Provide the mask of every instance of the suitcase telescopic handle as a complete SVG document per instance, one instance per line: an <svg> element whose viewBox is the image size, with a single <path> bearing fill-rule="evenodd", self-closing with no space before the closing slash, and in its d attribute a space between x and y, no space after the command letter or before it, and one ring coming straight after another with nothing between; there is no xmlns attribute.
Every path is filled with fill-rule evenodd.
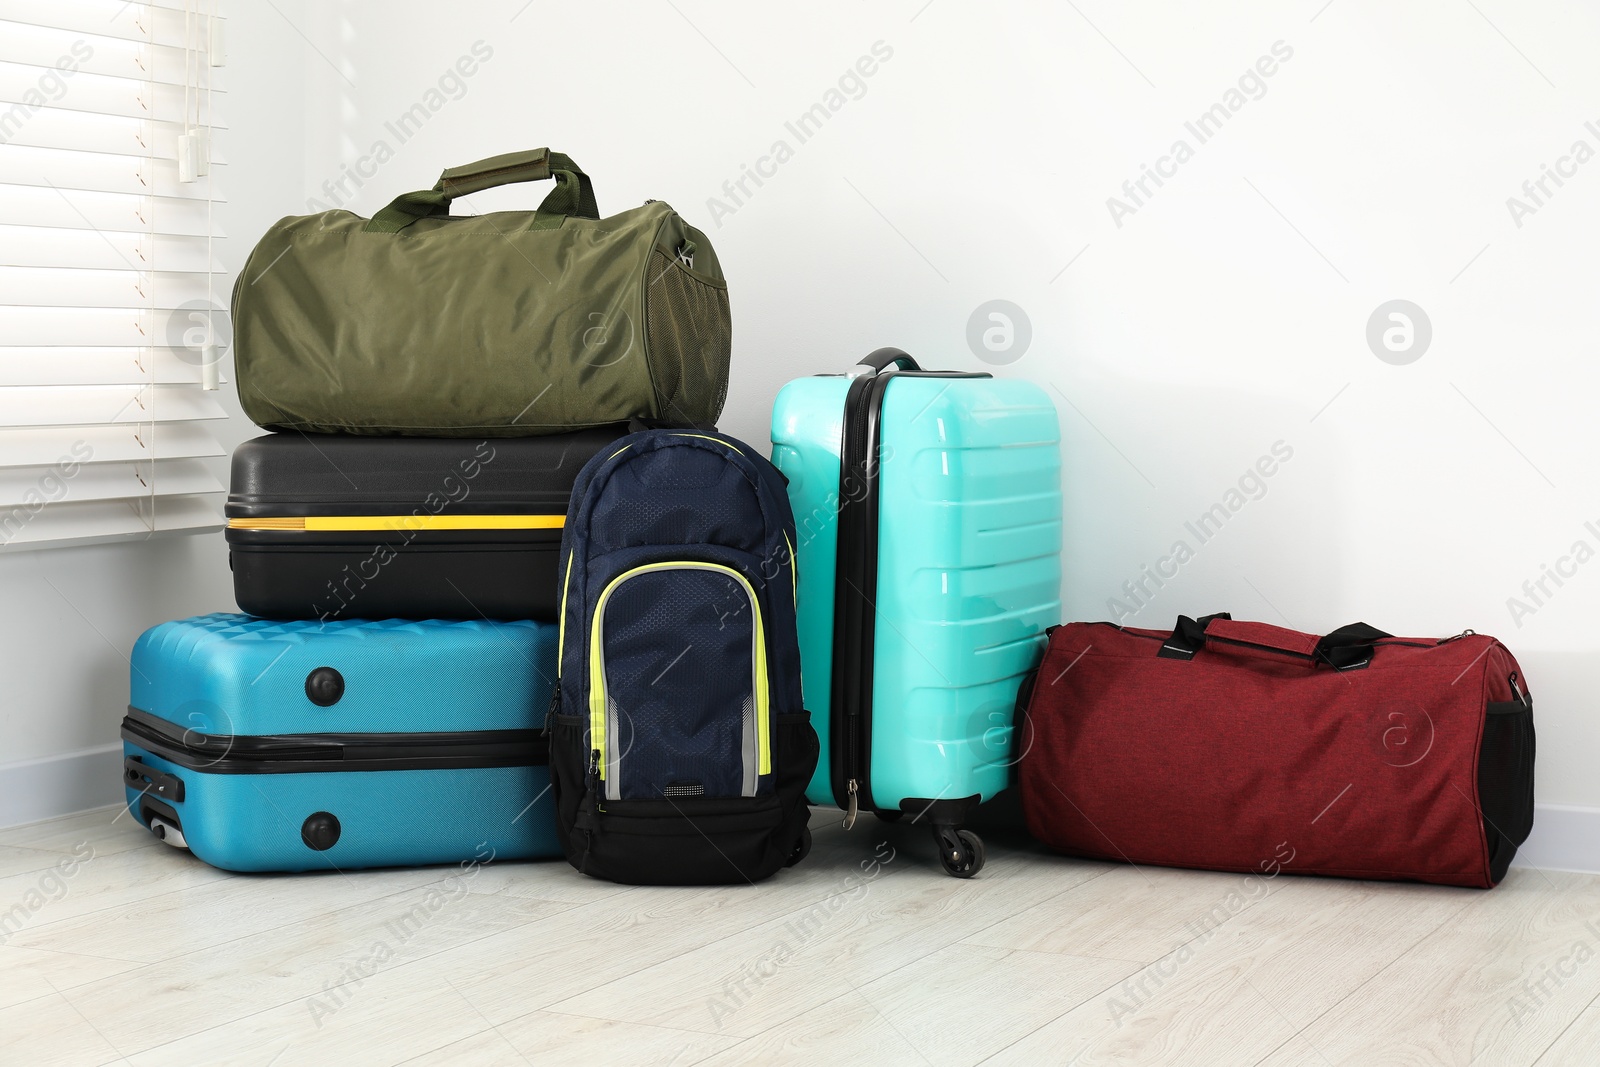
<svg viewBox="0 0 1600 1067"><path fill-rule="evenodd" d="M1375 643L1392 635L1360 622L1349 624L1320 637L1264 623L1233 620L1227 612L1196 619L1180 616L1172 634L1164 643L1158 655L1164 658L1192 659L1200 649L1213 642L1283 653L1315 663L1325 662L1339 671L1366 667L1371 661Z"/></svg>
<svg viewBox="0 0 1600 1067"><path fill-rule="evenodd" d="M921 370L916 360L903 350L892 347L884 347L873 351L859 361L857 365L868 367L879 374L891 366L895 366L905 370Z"/></svg>

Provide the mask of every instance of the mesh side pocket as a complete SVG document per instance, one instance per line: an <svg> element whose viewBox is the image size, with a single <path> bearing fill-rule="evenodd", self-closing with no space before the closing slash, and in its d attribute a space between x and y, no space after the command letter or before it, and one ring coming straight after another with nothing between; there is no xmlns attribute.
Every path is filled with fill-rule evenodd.
<svg viewBox="0 0 1600 1067"><path fill-rule="evenodd" d="M1531 706L1517 700L1488 704L1479 762L1479 792L1489 853L1491 881L1498 883L1504 877L1519 845L1525 841L1533 825L1535 737Z"/></svg>
<svg viewBox="0 0 1600 1067"><path fill-rule="evenodd" d="M702 281L657 248L651 255L645 295L646 339L652 373L661 408L657 416L667 420L709 424L718 420L726 397L731 349L731 328L727 290Z"/></svg>

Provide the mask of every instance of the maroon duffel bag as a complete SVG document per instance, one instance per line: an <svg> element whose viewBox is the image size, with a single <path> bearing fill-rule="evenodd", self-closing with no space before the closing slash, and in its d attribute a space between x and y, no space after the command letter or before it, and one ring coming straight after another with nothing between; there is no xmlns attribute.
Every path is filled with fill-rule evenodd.
<svg viewBox="0 0 1600 1067"><path fill-rule="evenodd" d="M1321 637L1223 615L1181 619L1172 633L1095 622L1054 627L1041 667L1023 687L1020 792L1029 831L1060 852L1135 863L1275 874L1281 871L1372 879L1399 879L1488 888L1500 881L1532 826L1535 741L1531 698L1515 658L1497 639L1469 632L1446 639L1397 638L1360 623Z"/></svg>

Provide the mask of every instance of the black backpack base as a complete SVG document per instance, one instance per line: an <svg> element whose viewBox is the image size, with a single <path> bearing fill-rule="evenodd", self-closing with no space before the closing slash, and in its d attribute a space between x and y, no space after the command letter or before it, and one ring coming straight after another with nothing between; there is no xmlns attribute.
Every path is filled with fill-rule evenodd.
<svg viewBox="0 0 1600 1067"><path fill-rule="evenodd" d="M586 716L556 714L551 734L552 784L566 860L579 872L618 883L638 885L715 885L755 883L801 861L810 850L809 813L804 794L810 775L802 772L815 765L820 746L807 712L778 716L779 745L795 757L783 767L775 795L763 798L685 798L649 800L600 801L604 818L595 817L596 791L562 785L585 782L585 770L580 764L589 728Z"/></svg>

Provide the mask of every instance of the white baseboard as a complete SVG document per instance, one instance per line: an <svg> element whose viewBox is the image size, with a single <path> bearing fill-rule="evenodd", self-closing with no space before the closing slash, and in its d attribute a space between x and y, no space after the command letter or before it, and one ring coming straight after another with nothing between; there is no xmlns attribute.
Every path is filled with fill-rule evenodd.
<svg viewBox="0 0 1600 1067"><path fill-rule="evenodd" d="M1566 805L1540 804L1535 806L1534 826L1529 838L1518 850L1512 866L1532 867L1600 874L1600 809Z"/></svg>
<svg viewBox="0 0 1600 1067"><path fill-rule="evenodd" d="M34 760L0 764L0 795L6 798L0 809L0 827L21 825L123 802L125 795L121 778L122 748L120 741L106 745Z"/></svg>

